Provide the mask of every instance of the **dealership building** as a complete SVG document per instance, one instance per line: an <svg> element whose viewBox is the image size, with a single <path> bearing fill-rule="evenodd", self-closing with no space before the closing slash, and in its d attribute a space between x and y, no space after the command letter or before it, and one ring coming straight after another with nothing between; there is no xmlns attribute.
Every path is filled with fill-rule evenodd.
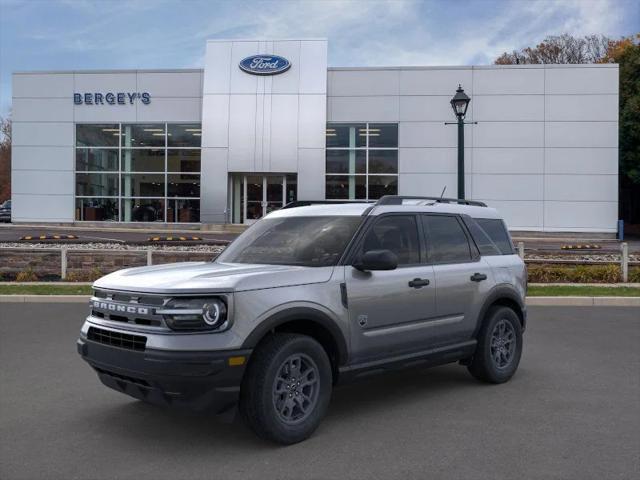
<svg viewBox="0 0 640 480"><path fill-rule="evenodd" d="M457 128L450 101L459 84L471 99L465 119L465 197L499 208L512 230L615 233L618 214L618 66L613 64L431 67L328 67L326 39L294 40L208 40L203 69L18 72L13 74L12 212L13 222L149 222L190 224L207 223L249 223L293 200L373 200L387 194L430 196L457 196Z"/></svg>

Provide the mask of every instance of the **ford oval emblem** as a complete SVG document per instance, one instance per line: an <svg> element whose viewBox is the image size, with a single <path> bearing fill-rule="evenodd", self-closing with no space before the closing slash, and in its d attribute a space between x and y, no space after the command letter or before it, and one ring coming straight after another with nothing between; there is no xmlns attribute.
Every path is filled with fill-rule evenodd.
<svg viewBox="0 0 640 480"><path fill-rule="evenodd" d="M273 75L282 73L289 69L291 65L287 59L283 57L275 55L253 55L242 60L239 64L240 69L250 74L259 75Z"/></svg>

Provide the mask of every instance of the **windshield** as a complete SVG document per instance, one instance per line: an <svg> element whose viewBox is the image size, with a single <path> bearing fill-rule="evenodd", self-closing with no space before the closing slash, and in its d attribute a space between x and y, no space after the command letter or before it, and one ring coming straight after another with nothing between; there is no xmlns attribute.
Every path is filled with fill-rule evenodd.
<svg viewBox="0 0 640 480"><path fill-rule="evenodd" d="M363 217L355 216L314 216L312 217L298 217L266 218L257 222L239 237L218 257L217 262L308 266L313 267L332 266L337 263Z"/></svg>

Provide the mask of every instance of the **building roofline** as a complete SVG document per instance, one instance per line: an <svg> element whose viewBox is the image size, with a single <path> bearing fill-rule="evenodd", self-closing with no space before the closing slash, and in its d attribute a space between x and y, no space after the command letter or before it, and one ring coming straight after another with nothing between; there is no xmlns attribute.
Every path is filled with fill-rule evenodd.
<svg viewBox="0 0 640 480"><path fill-rule="evenodd" d="M81 70L55 70L17 71L11 74L16 75L51 74L102 74L125 73L204 73L204 68L196 68L194 69L190 68L188 69L111 69Z"/></svg>
<svg viewBox="0 0 640 480"><path fill-rule="evenodd" d="M247 38L215 39L207 39L206 42L222 42L226 43L231 42L271 42L294 41L304 42L307 41L323 41L328 42L328 38L324 37L318 37L316 38L302 38L304 39L296 38Z"/></svg>
<svg viewBox="0 0 640 480"><path fill-rule="evenodd" d="M460 65L426 66L385 66L347 67L345 66L337 67L328 66L328 71L360 71L383 70L395 71L398 70L477 70L510 69L527 69L572 68L617 68L620 66L616 63L604 63L602 64L536 64L514 65L472 65L464 66Z"/></svg>

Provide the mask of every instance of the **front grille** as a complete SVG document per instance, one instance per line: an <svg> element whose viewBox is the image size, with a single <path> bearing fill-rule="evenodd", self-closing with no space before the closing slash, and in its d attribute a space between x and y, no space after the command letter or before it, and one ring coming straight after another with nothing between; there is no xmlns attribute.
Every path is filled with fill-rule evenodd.
<svg viewBox="0 0 640 480"><path fill-rule="evenodd" d="M91 316L116 322L133 324L137 326L148 327L159 329L167 329L163 316L155 313L156 309L162 307L167 299L161 296L145 295L136 293L116 292L110 292L102 290L95 290L94 295L90 302L91 310Z"/></svg>
<svg viewBox="0 0 640 480"><path fill-rule="evenodd" d="M144 336L127 334L94 327L90 327L88 331L87 338L92 341L106 345L137 351L144 351L146 347L146 342L147 338Z"/></svg>
<svg viewBox="0 0 640 480"><path fill-rule="evenodd" d="M106 299L110 299L117 302L122 302L126 303L131 302L147 305L162 306L164 302L164 297L152 295L147 295L140 293L114 292L113 293L106 291L96 289L94 295L97 298Z"/></svg>

